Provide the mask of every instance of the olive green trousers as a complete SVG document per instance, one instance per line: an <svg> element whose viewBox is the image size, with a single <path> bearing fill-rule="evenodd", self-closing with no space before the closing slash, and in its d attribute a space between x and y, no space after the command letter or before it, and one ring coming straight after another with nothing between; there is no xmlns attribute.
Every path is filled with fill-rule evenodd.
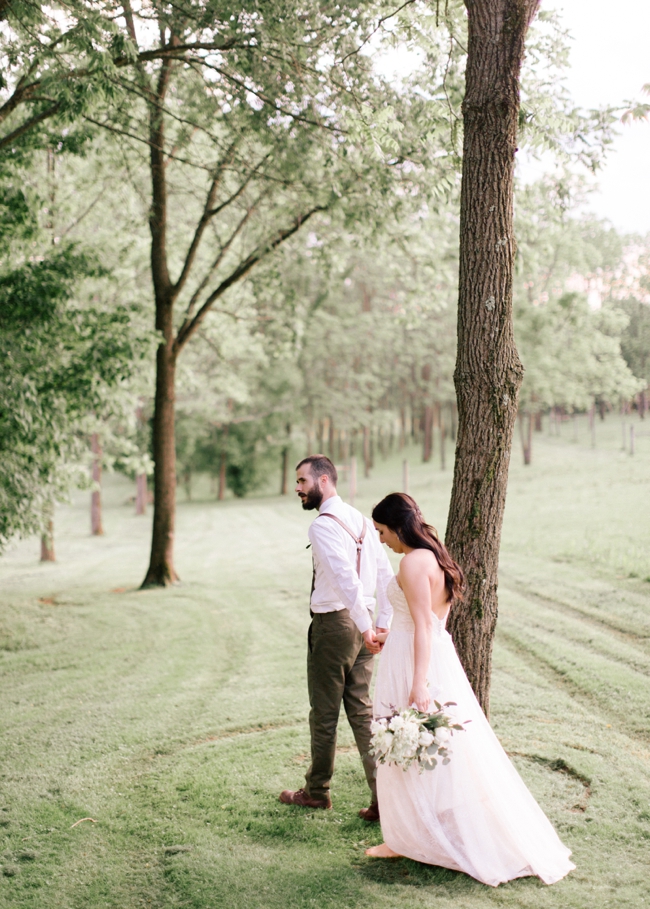
<svg viewBox="0 0 650 909"><path fill-rule="evenodd" d="M373 802L376 802L376 761L369 751L371 738L372 703L369 691L373 668L373 656L364 646L363 638L350 616L348 608L337 612L313 615L308 635L307 677L310 704L311 764L306 775L306 791L312 799L324 799L329 795L330 785L334 769L338 723L342 701L360 754Z"/></svg>

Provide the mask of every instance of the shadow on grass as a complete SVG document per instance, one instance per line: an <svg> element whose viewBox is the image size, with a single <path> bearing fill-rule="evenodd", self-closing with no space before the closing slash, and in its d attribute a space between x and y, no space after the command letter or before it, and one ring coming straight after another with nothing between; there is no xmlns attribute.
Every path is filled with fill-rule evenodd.
<svg viewBox="0 0 650 909"><path fill-rule="evenodd" d="M354 865L356 871L370 883L385 885L397 884L414 887L444 887L446 893L472 893L484 889L482 885L462 873L436 866L425 865L406 858L386 860L366 858Z"/></svg>

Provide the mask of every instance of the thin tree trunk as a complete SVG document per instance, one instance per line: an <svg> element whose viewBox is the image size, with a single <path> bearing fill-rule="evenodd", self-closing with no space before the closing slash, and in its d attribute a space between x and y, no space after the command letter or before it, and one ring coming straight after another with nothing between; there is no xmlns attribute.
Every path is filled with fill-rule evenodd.
<svg viewBox="0 0 650 909"><path fill-rule="evenodd" d="M519 109L519 81L526 33L540 0L465 0L468 13L468 49L465 97L463 103L464 141L461 191L458 344L454 377L458 406L458 433L453 486L447 525L447 546L465 571L467 586L464 601L451 610L450 627L459 656L483 710L488 714L493 641L497 617L497 570L510 455L523 369L515 346L512 316L512 285L515 244L513 232L513 183Z"/></svg>
<svg viewBox="0 0 650 909"><path fill-rule="evenodd" d="M433 446L433 407L427 404L424 409L423 424L423 450L422 459L424 463L428 463L431 459Z"/></svg>
<svg viewBox="0 0 650 909"><path fill-rule="evenodd" d="M371 463L370 440L370 430L367 425L363 427L363 449L364 471L364 475L367 479L370 475Z"/></svg>
<svg viewBox="0 0 650 909"><path fill-rule="evenodd" d="M175 358L171 344L171 306L159 305L157 326L170 341L159 345L157 353L157 367L155 401L153 420L154 480L154 513L150 563L142 587L166 586L178 580L174 565L173 555L175 523L176 487L175 421Z"/></svg>
<svg viewBox="0 0 650 909"><path fill-rule="evenodd" d="M135 501L136 511L136 515L145 515L148 497L147 480L147 474L143 472L136 475L136 497ZM144 407L141 405L136 408L136 417L137 423L142 433L145 429L146 423L144 412Z"/></svg>
<svg viewBox="0 0 650 909"><path fill-rule="evenodd" d="M281 484L280 495L288 495L289 460L290 454L291 423L287 423L286 427L287 441L282 451L281 470ZM331 444L331 449L333 449L333 441ZM331 454L333 455L333 451L331 450Z"/></svg>
<svg viewBox="0 0 650 909"><path fill-rule="evenodd" d="M91 450L93 455L91 472L92 480L96 486L91 493L91 535L103 535L102 516L101 490L102 468L102 447L98 432L91 435Z"/></svg>
<svg viewBox="0 0 650 909"><path fill-rule="evenodd" d="M146 473L139 473L136 477L136 515L146 515L146 510L147 500L148 494L147 477Z"/></svg>
<svg viewBox="0 0 650 909"><path fill-rule="evenodd" d="M543 427L542 420L542 412L539 410L535 412L534 428L536 432L542 432Z"/></svg>
<svg viewBox="0 0 650 909"><path fill-rule="evenodd" d="M41 547L40 562L56 562L54 543L53 505L49 503L44 507L43 514L44 521L41 536Z"/></svg>
<svg viewBox="0 0 650 909"><path fill-rule="evenodd" d="M532 437L533 415L529 412L519 414L519 427L524 463L524 465L530 465L532 461Z"/></svg>
<svg viewBox="0 0 650 909"><path fill-rule="evenodd" d="M349 474L349 503L353 507L357 491L357 464L355 455L350 457Z"/></svg>
<svg viewBox="0 0 650 909"><path fill-rule="evenodd" d="M440 465L443 472L446 468L446 427L444 419L444 412L441 406L439 413L440 439Z"/></svg>
<svg viewBox="0 0 650 909"><path fill-rule="evenodd" d="M281 462L281 482L280 495L285 496L288 494L288 477L289 455L289 448L285 446L282 451Z"/></svg>
<svg viewBox="0 0 650 909"><path fill-rule="evenodd" d="M220 456L219 481L218 490L218 500L222 502L225 498L226 488L227 448L227 441L229 433L230 424L227 424L224 429L222 440L222 446Z"/></svg>
<svg viewBox="0 0 650 909"><path fill-rule="evenodd" d="M457 432L458 412L457 405L454 401L450 406L450 433L451 439L455 444L457 437Z"/></svg>
<svg viewBox="0 0 650 909"><path fill-rule="evenodd" d="M183 484L185 491L187 500L192 502L192 471L187 468L183 472Z"/></svg>

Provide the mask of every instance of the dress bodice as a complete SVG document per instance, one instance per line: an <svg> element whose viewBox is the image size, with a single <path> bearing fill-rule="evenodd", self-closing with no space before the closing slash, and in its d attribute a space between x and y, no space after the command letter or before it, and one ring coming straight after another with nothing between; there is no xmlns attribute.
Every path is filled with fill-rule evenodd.
<svg viewBox="0 0 650 909"><path fill-rule="evenodd" d="M403 631L414 633L415 627L408 605L405 595L398 583L396 576L393 576L387 587L387 593L394 611L393 620L391 627L391 631ZM445 621L440 619L433 613L433 631L434 635L441 636L445 630Z"/></svg>

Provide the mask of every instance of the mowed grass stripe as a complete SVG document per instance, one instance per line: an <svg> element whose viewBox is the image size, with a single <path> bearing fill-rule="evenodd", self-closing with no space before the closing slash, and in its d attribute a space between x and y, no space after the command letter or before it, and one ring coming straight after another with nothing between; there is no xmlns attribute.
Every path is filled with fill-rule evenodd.
<svg viewBox="0 0 650 909"><path fill-rule="evenodd" d="M568 689L573 697L588 701L596 705L603 725L608 723L645 742L650 742L650 679L632 668L610 659L581 644L563 638L561 634L547 631L541 627L527 627L522 623L507 617L502 617L500 625L500 639L508 645L531 658L555 677L557 682Z"/></svg>
<svg viewBox="0 0 650 909"><path fill-rule="evenodd" d="M576 614L581 619L585 619L638 642L640 646L650 651L650 585L634 590L626 589L593 577L581 577L582 570L574 566L570 576L566 566L562 566L568 577L563 581L557 577L557 566L553 566L553 575L537 578L534 571L535 561L531 559L533 569L528 576L522 577L520 573L512 570L512 560L505 560L507 566L499 568L500 590L508 589L530 599L534 599L553 608Z"/></svg>
<svg viewBox="0 0 650 909"><path fill-rule="evenodd" d="M528 629L542 628L549 632L582 645L643 675L650 676L650 653L640 646L637 640L632 643L629 637L623 637L599 623L586 619L576 612L547 598L542 598L529 594L523 594L519 588L510 588L507 583L500 588L500 616L504 620L523 624Z"/></svg>

